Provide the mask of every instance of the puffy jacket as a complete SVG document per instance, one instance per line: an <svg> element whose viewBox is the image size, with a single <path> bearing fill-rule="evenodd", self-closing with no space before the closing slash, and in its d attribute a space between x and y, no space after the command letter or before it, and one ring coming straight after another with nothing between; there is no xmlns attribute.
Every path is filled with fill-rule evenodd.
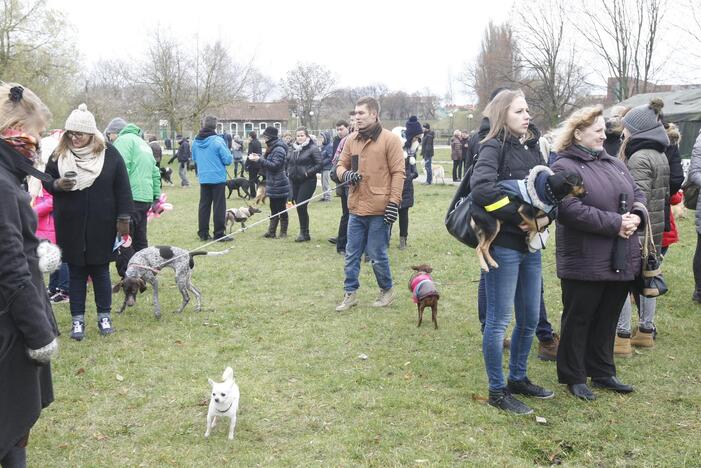
<svg viewBox="0 0 701 468"><path fill-rule="evenodd" d="M346 137L336 170L338 179L343 181L343 174L351 168L351 155L358 155L358 168L362 178L359 184L349 189L348 206L350 212L358 216L383 215L390 201L400 206L405 177L405 165L400 137L383 128L376 140L369 139L361 142L357 131Z"/></svg>
<svg viewBox="0 0 701 468"><path fill-rule="evenodd" d="M260 168L264 173L266 180L266 194L271 198L287 198L289 194L289 182L285 172L285 166L287 153L288 149L283 140L278 138L272 143L265 155L261 157L258 161L249 161L252 167Z"/></svg>
<svg viewBox="0 0 701 468"><path fill-rule="evenodd" d="M400 208L405 208L412 207L414 203L414 193L413 180L417 178L419 174L417 173L416 165L410 163L410 159L408 156L405 160L405 177L403 185L402 198Z"/></svg>
<svg viewBox="0 0 701 468"><path fill-rule="evenodd" d="M294 181L302 181L306 179L315 178L317 173L321 172L322 168L322 161L320 152L318 147L310 138L306 145L299 149L295 148L294 144L289 147L287 158L287 171L290 179Z"/></svg>
<svg viewBox="0 0 701 468"><path fill-rule="evenodd" d="M176 153L176 157L179 163L184 163L188 162L191 158L191 149L189 140L186 138L179 141L179 147Z"/></svg>
<svg viewBox="0 0 701 468"><path fill-rule="evenodd" d="M689 173L688 176L689 180L701 188L701 130L694 144L692 151ZM695 212L695 227L698 234L701 235L701 197L699 197Z"/></svg>
<svg viewBox="0 0 701 468"><path fill-rule="evenodd" d="M233 158L224 141L220 136L215 134L202 139L198 136L194 141L192 147L192 158L197 166L197 174L200 184L216 184L225 183L227 179L226 167L232 163Z"/></svg>
<svg viewBox="0 0 701 468"><path fill-rule="evenodd" d="M669 202L670 194L669 190L670 172L668 161L664 152L655 149L648 148L638 150L632 153L627 162L629 170L635 182L644 194L647 201L647 208L649 213L654 242L659 252L661 245L662 237L665 227L665 207ZM631 144L637 140L631 140Z"/></svg>
<svg viewBox="0 0 701 468"><path fill-rule="evenodd" d="M53 212L53 198L52 194L42 188L41 194L34 199L33 208L37 215L38 220L36 232L36 237L40 239L44 239L56 244L55 230Z"/></svg>
<svg viewBox="0 0 701 468"><path fill-rule="evenodd" d="M639 239L636 232L625 242L629 252L628 268L618 273L612 269L612 254L621 224L621 216L618 212L621 192L628 196L628 205L631 209L634 201L646 204L645 196L635 183L624 163L603 151L596 157L576 147L572 146L558 153L558 158L552 167L553 172L571 171L581 175L587 194L582 198L566 197L559 206L556 233L556 252L557 274L559 278L587 281L631 281L640 270L641 265Z"/></svg>
<svg viewBox="0 0 701 468"><path fill-rule="evenodd" d="M508 198L504 191L497 185L497 181L525 178L534 166L543 164L538 142L541 134L532 124L529 128L532 137L523 144L518 139L510 134L505 140L502 134L481 144L478 156L470 182L472 189L473 202L483 207L491 214L503 222L499 233L493 243L500 246L523 252L527 252L526 235L518 226L523 220L518 213L516 204L508 203ZM503 164L499 168L500 160Z"/></svg>
<svg viewBox="0 0 701 468"><path fill-rule="evenodd" d="M160 172L156 164L151 147L139 136L141 129L133 124L128 124L119 134L118 138L114 141L114 146L122 156L125 162L134 201L151 203L160 197Z"/></svg>

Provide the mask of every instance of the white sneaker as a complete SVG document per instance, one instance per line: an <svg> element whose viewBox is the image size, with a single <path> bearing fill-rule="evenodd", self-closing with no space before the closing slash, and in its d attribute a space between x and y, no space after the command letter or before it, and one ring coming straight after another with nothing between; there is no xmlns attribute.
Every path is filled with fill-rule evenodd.
<svg viewBox="0 0 701 468"><path fill-rule="evenodd" d="M338 312L340 312L348 310L352 307L357 305L357 301L356 292L354 291L352 292L346 292L342 301L335 309Z"/></svg>
<svg viewBox="0 0 701 468"><path fill-rule="evenodd" d="M389 288L391 289L383 290L381 289L377 299L372 305L372 307L385 307L391 305L395 299L396 295L394 288Z"/></svg>

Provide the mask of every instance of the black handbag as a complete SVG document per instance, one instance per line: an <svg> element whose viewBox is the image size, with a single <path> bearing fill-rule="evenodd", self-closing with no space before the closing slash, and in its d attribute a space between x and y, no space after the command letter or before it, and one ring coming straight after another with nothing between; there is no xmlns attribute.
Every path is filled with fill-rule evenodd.
<svg viewBox="0 0 701 468"><path fill-rule="evenodd" d="M637 202L634 206L641 209L644 213L645 231L644 237L641 248L642 262L642 266L641 273L636 277L634 287L638 293L645 297L652 298L663 295L668 292L668 287L662 275L660 262L653 239L652 229L647 209Z"/></svg>
<svg viewBox="0 0 701 468"><path fill-rule="evenodd" d="M681 188L683 192L683 204L687 209L696 210L699 193L699 186L690 181L688 177L684 182Z"/></svg>

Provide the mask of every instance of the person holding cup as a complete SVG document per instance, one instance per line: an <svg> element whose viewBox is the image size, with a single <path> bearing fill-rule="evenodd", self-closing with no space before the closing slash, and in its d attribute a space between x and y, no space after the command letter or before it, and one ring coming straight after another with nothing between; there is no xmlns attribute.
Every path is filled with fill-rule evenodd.
<svg viewBox="0 0 701 468"><path fill-rule="evenodd" d="M82 103L67 119L64 132L55 151L46 166L46 172L54 178L53 182L44 182L44 187L54 195L55 226L57 242L63 252L63 257L69 265L70 277L69 295L72 324L71 338L80 341L85 337L85 306L87 277L92 278L98 317L98 328L101 335L114 333L111 318L111 285L109 262L116 260L113 248L117 234L121 236L129 234L130 213L133 209L131 190L124 160L116 149L104 139L96 126L94 117Z"/></svg>

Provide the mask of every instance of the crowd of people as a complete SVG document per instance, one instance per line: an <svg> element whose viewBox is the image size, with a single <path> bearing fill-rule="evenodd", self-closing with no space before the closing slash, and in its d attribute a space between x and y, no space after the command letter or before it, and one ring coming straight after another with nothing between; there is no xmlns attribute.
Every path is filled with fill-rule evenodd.
<svg viewBox="0 0 701 468"><path fill-rule="evenodd" d="M660 258L676 239L670 206L684 179L678 149L678 131L664 120L661 100L630 109L616 109L607 120L600 106L580 108L562 123L553 142L546 139L532 122L525 95L519 90L497 89L485 109L480 129L472 135L457 130L450 141L454 181L471 174L472 200L501 223L490 252L500 267L482 272L477 294L490 405L514 414L529 414L533 410L513 395L549 399L555 392L533 383L528 376L528 360L534 335L540 340L538 357L556 362L557 378L576 397L589 401L597 399L590 386L627 394L635 389L618 379L614 357L631 355L631 346L654 347L656 301L632 287L641 270L639 233L648 228ZM1 83L0 88L0 224L5 247L0 265L0 333L13 344L0 358L0 379L15 378L19 385L1 386L0 405L13 409L0 415L0 456L3 466L21 466L29 431L41 412L52 400L50 361L56 350L58 331L50 303L69 301L72 320L70 338L80 342L86 335L86 285L92 281L100 335L112 334L110 264L123 252L119 247L130 241L135 252L148 246L147 213L160 196L162 152L157 140L145 141L141 128L116 116L101 133L92 114L83 103L70 113L60 131L42 139L52 115L38 97L20 85ZM418 153L424 158L427 184L431 184L434 131L411 115L399 135L382 127L379 101L368 97L358 100L349 120L338 120L335 137L329 130L315 138L304 126L280 136L277 128L267 127L260 137L251 131L247 148L239 137L217 133L217 117L207 116L193 142L181 137L168 165L177 158L182 186L189 187L188 166L193 161L200 187L197 234L200 240L231 240L225 233L227 167L234 163L234 178L248 173L250 195L255 197L258 184L264 184L272 212L264 239L288 237L288 202L296 208L299 226L298 243L311 240L308 204L321 177L321 201L331 202L334 190L342 204L337 237L329 239L344 258L344 296L335 311L345 312L358 304L359 274L364 256L374 272L379 293L372 307L390 307L396 296L388 253L393 224L399 220L399 250L408 247L409 210L413 205ZM586 196L564 198L553 215L525 224L516 204L505 191L503 181L526 179L535 166L549 166L548 172L578 174L586 188ZM556 261L562 292L563 313L559 335L553 331L544 305L541 250L527 240L534 229L543 232L551 222L557 223ZM41 268L40 241L59 245L62 255L51 271ZM701 303L701 220L697 209L696 228L700 232L694 262L696 289L692 300ZM701 135L694 149L689 180L701 186ZM624 263L612 267L612 250L624 251ZM641 316L636 330L630 323L634 302ZM504 348L509 348L508 377L503 374ZM516 323L510 338L504 336L514 314ZM49 288L45 288L43 272L51 272ZM628 208L621 212L621 199L629 200Z"/></svg>

